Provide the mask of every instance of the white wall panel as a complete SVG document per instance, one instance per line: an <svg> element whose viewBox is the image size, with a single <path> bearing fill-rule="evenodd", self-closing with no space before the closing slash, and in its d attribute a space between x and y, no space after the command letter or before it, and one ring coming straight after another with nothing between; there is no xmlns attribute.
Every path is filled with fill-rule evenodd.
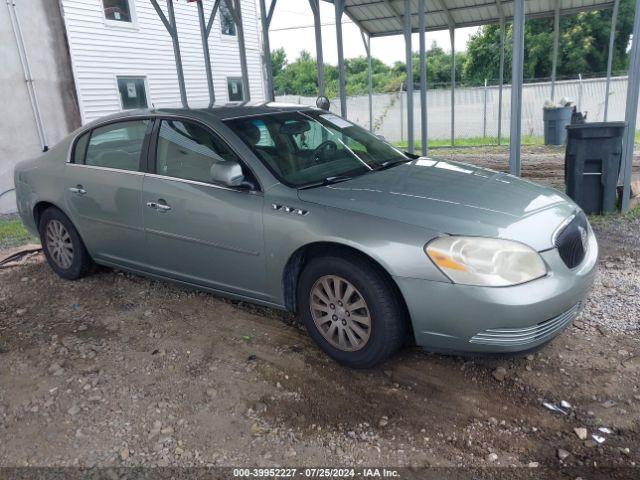
<svg viewBox="0 0 640 480"><path fill-rule="evenodd" d="M134 23L118 25L104 20L102 0L62 0L64 15L79 103L83 123L121 110L120 99L115 76L143 76L147 79L149 107L180 107L181 103L171 39L149 0L130 0L134 9ZM180 44L189 107L207 107L209 99L196 4L174 0L174 6ZM209 44L216 100L217 105L228 102L227 77L239 77L241 73L237 37L222 36L218 16L212 28ZM251 100L264 100L264 85L260 46L259 21L254 0L241 0L249 77ZM204 4L206 16L212 9L212 0L205 0ZM159 0L159 3L166 13L166 1Z"/></svg>

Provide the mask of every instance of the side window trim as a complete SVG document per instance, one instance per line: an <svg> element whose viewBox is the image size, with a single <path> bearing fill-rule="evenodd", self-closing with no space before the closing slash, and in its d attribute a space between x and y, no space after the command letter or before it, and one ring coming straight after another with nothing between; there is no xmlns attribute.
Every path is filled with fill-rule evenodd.
<svg viewBox="0 0 640 480"><path fill-rule="evenodd" d="M261 194L263 190L259 180L253 169L246 163L238 153L221 134L217 133L212 127L196 119L179 116L159 116L154 119L155 123L150 137L149 150L146 172L148 174L181 182L194 183L212 187L252 194ZM251 190L229 187L212 183L208 183L185 179L157 173L157 149L161 124L164 120L173 121L189 122L197 125L204 129L207 133L214 136L223 144L235 155L239 163L251 173L258 185L258 190Z"/></svg>
<svg viewBox="0 0 640 480"><path fill-rule="evenodd" d="M91 135L92 129L84 131L77 135L73 141L68 163L80 165L85 165L86 161L86 156ZM87 140L84 146L84 150L82 153L82 162L77 164L76 160L76 155L77 149L81 141L87 135Z"/></svg>

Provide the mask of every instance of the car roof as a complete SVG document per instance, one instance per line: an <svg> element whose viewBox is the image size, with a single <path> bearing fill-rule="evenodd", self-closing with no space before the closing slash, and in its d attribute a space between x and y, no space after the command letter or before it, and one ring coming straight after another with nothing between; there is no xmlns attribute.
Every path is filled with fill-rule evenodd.
<svg viewBox="0 0 640 480"><path fill-rule="evenodd" d="M107 120L115 120L140 117L141 116L150 116L175 115L191 117L205 121L209 119L214 118L221 121L230 119L285 112L317 109L314 107L305 105L295 104L278 103L272 102L268 103L260 102L262 103L231 104L216 106L209 108L170 108L148 109L136 109L123 111L101 118L95 122L90 123L101 123Z"/></svg>

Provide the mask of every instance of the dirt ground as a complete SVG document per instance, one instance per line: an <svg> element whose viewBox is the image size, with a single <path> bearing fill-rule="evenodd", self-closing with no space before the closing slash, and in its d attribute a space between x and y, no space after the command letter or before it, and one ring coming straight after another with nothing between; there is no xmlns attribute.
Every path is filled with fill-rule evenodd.
<svg viewBox="0 0 640 480"><path fill-rule="evenodd" d="M290 315L106 269L78 282L68 282L56 277L39 254L20 265L0 270L0 466L427 466L632 467L640 464L640 220L607 220L595 224L602 251L598 278L583 312L563 334L537 353L521 358L460 358L426 353L410 347L378 369L360 372L343 368L324 356ZM546 409L542 402L557 404L564 400L571 405L564 414ZM591 435L605 439L601 445Z"/></svg>
<svg viewBox="0 0 640 480"><path fill-rule="evenodd" d="M564 191L564 164L565 146L550 146L538 145L536 146L523 146L521 152L521 162L522 176L533 181L549 185ZM508 171L509 153L508 147L500 146L489 146L473 148L441 148L431 150L429 154L437 157L465 162L491 169L502 171ZM634 159L633 171L634 177L638 177L640 173L640 162L637 155Z"/></svg>

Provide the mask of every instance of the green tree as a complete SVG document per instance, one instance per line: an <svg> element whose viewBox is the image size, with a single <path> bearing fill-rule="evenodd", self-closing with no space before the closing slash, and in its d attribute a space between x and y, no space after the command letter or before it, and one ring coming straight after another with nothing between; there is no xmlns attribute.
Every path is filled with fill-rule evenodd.
<svg viewBox="0 0 640 480"><path fill-rule="evenodd" d="M284 48L280 48L271 52L271 62L273 74L274 78L280 74L285 68L287 63L286 54Z"/></svg>
<svg viewBox="0 0 640 480"><path fill-rule="evenodd" d="M580 14L561 17L557 71L558 77L574 76L580 73L587 75L602 74L606 70L612 9L578 13ZM486 79L497 80L499 75L499 27L495 25L488 25L482 27L467 43L467 55L464 66L464 76L467 83L479 85ZM551 77L553 45L553 18L528 20L525 25L525 42L524 75L527 80ZM628 59L627 48L632 28L635 3L631 0L621 0L617 25L613 69L618 72L627 69ZM505 44L505 80L510 78L512 30L511 25L506 27Z"/></svg>
<svg viewBox="0 0 640 480"><path fill-rule="evenodd" d="M451 54L446 52L433 41L430 47L425 53L426 59L427 78L428 88L442 88L448 86L451 82ZM463 84L465 80L463 76L463 69L466 59L466 52L456 52L456 83ZM419 85L420 75L419 53L413 52L413 77L415 85Z"/></svg>

